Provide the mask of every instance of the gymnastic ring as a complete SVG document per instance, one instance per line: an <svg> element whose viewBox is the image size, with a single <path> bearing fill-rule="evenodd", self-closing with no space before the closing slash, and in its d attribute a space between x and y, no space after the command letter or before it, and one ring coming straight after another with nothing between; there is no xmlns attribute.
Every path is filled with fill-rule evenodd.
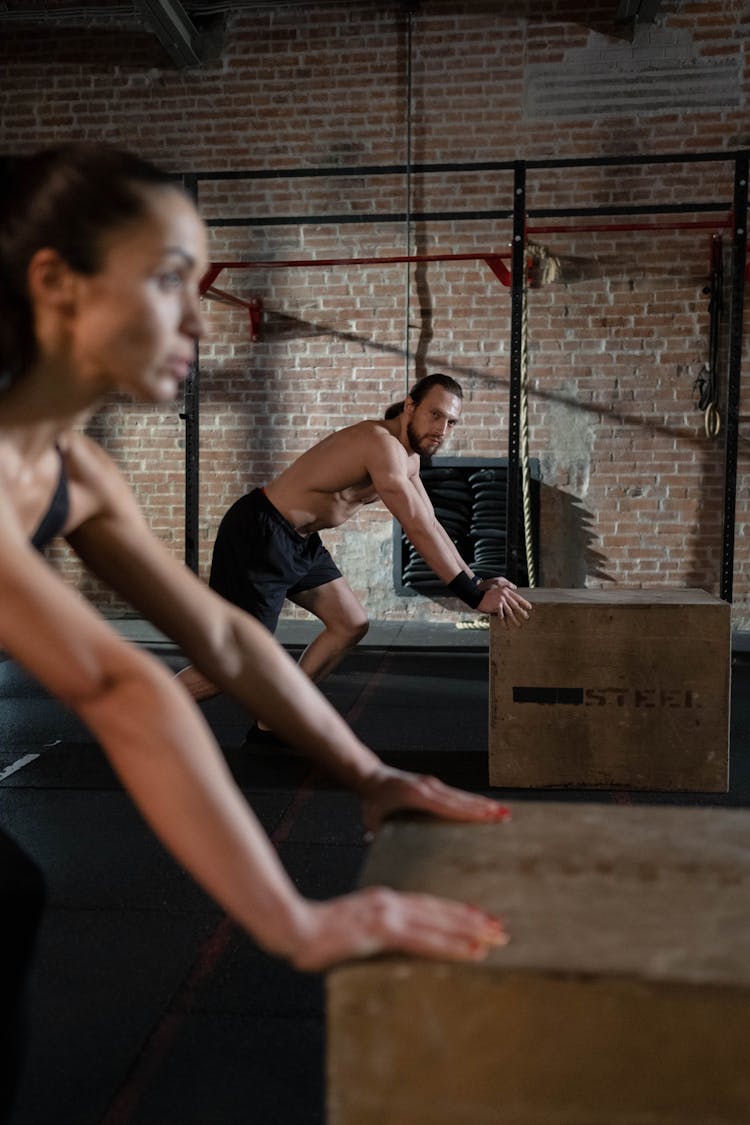
<svg viewBox="0 0 750 1125"><path fill-rule="evenodd" d="M720 433L721 427L721 419L717 408L714 403L710 403L705 411L704 423L706 435L710 438L716 437Z"/></svg>

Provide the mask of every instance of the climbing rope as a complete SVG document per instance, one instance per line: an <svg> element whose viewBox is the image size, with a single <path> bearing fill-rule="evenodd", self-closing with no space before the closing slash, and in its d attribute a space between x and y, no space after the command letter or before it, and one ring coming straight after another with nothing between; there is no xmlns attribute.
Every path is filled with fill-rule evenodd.
<svg viewBox="0 0 750 1125"><path fill-rule="evenodd" d="M528 310L527 306L528 274L524 281L522 300L520 407L520 440L522 500L527 577L529 589L536 586L534 555L530 465L529 460L528 383ZM529 242L526 248L530 263L529 271L534 287L550 284L560 278L562 271L561 261L541 245ZM481 630L489 628L489 616L482 615L472 619L456 621L456 628L463 630Z"/></svg>
<svg viewBox="0 0 750 1125"><path fill-rule="evenodd" d="M456 621L456 628L460 630L473 630L475 631L489 629L490 625L490 620L489 615L485 614L479 617L467 620L460 620Z"/></svg>
<svg viewBox="0 0 750 1125"><path fill-rule="evenodd" d="M527 577L529 589L536 587L536 576L534 554L530 465L529 460L529 423L528 400L529 373L528 352L528 273L524 278L522 294L520 388L520 453L524 534ZM527 253L538 285L547 284L556 279L559 274L559 261L543 247L533 243L527 243Z"/></svg>
<svg viewBox="0 0 750 1125"><path fill-rule="evenodd" d="M406 139L405 215L406 259L411 256L412 223L412 201L413 95L413 25L416 3L412 0L406 0L406 63L407 69L405 99ZM411 383L410 359L411 305L411 264L407 260L405 267L405 359L404 367L405 397L408 393Z"/></svg>
<svg viewBox="0 0 750 1125"><path fill-rule="evenodd" d="M529 461L529 424L528 401L529 373L528 350L528 300L529 278L534 288L548 285L559 279L562 272L561 261L543 245L528 241L526 249L529 266L524 278L522 297L520 393L520 444L523 516L527 576L529 589L536 586L536 575L534 553L530 466Z"/></svg>

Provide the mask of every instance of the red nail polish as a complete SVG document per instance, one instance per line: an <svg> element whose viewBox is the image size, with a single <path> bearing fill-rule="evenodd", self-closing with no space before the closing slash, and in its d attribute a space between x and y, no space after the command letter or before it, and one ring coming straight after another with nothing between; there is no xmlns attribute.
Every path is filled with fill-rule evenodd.
<svg viewBox="0 0 750 1125"><path fill-rule="evenodd" d="M498 916L495 916L485 912L485 916L492 928L500 931L504 929L504 920Z"/></svg>

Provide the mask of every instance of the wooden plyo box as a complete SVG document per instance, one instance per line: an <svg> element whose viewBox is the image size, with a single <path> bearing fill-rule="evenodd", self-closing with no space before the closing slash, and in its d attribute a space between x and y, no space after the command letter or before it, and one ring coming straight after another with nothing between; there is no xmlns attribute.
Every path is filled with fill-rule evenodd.
<svg viewBox="0 0 750 1125"><path fill-rule="evenodd" d="M750 957L750 813L746 810L532 802L517 802L510 823L480 826L411 819L389 823L377 838L364 873L364 881L471 901L504 917L512 941L474 965L391 956L339 967L328 974L327 1125L746 1125L750 1120Z"/></svg>
<svg viewBox="0 0 750 1125"><path fill-rule="evenodd" d="M724 792L728 789L731 640L731 612L729 604L701 590L556 589L521 590L535 608L524 627L507 629L494 617L491 622L490 650L489 782L494 787L587 787Z"/></svg>

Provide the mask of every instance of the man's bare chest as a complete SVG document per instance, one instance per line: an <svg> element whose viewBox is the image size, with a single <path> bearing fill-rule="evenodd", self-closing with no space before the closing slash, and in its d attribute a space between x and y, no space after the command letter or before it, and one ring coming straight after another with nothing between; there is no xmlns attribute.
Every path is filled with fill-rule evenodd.
<svg viewBox="0 0 750 1125"><path fill-rule="evenodd" d="M364 480L348 486L340 490L339 494L343 502L355 507L361 506L375 502L379 498L378 493L371 479L369 477Z"/></svg>

